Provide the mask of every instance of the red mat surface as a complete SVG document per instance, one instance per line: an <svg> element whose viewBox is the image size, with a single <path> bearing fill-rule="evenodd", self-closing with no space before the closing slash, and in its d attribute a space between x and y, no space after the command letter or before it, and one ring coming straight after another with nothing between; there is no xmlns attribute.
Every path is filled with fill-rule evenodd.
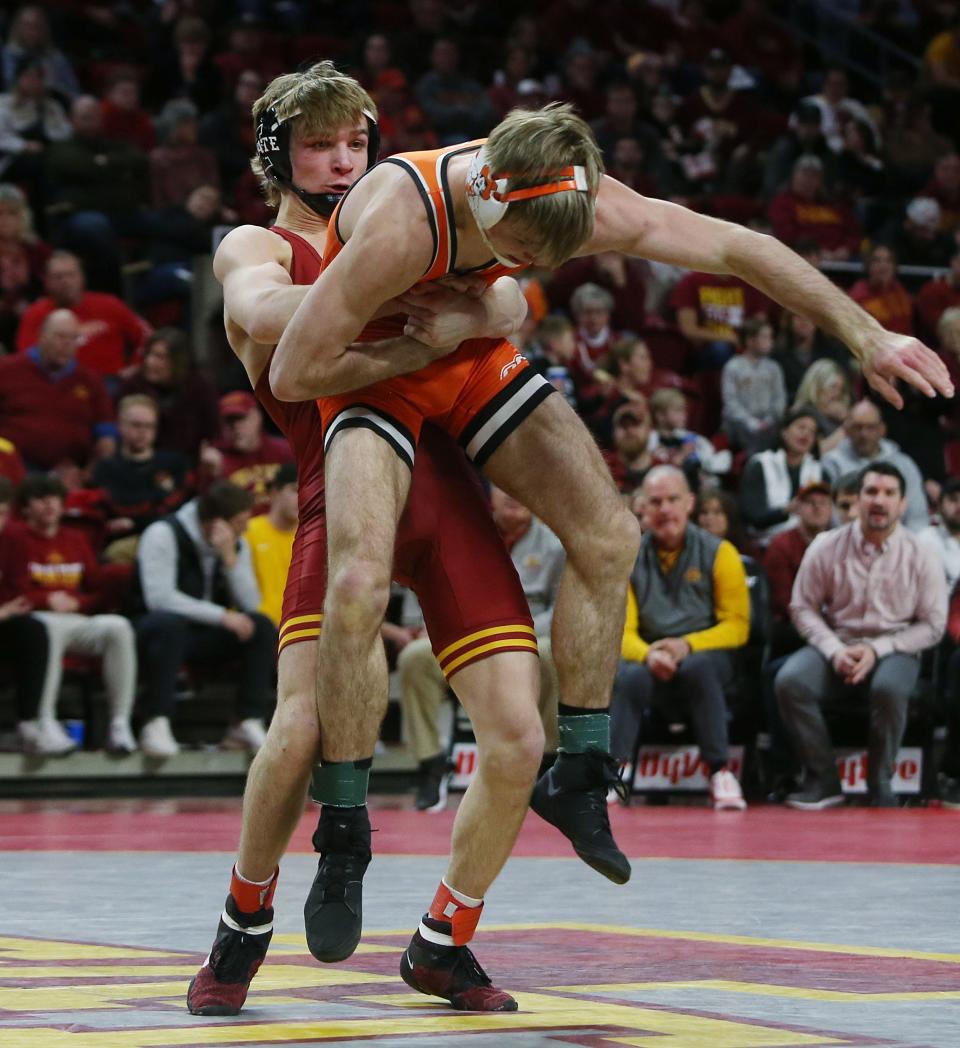
<svg viewBox="0 0 960 1048"><path fill-rule="evenodd" d="M619 844L631 858L656 858L958 864L960 860L960 813L937 809L875 810L855 808L817 813L800 813L777 807L753 807L745 813L718 813L702 808L673 806L664 808L612 809L612 821ZM0 803L0 850L157 851L235 851L240 827L240 801L231 801L9 802ZM446 855L454 811L431 815L384 805L371 812L377 854ZM573 851L557 831L530 813L513 854L530 857L569 857ZM314 815L308 811L294 837L291 851L310 852Z"/></svg>

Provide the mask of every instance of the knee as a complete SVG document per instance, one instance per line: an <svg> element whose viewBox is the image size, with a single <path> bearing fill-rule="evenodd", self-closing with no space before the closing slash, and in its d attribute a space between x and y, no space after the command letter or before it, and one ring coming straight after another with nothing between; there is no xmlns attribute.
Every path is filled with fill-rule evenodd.
<svg viewBox="0 0 960 1048"><path fill-rule="evenodd" d="M701 688L706 685L719 685L719 675L716 665L707 653L700 653L694 652L684 658L677 669L676 678L679 682L695 688Z"/></svg>
<svg viewBox="0 0 960 1048"><path fill-rule="evenodd" d="M374 562L357 559L346 565L336 572L330 583L325 614L325 625L329 625L331 619L342 628L351 632L372 632L378 630L385 614L389 598L390 588L389 570Z"/></svg>
<svg viewBox="0 0 960 1048"><path fill-rule="evenodd" d="M894 685L889 682L876 682L869 688L869 700L871 705L888 714L896 714L906 709L909 701L910 692Z"/></svg>
<svg viewBox="0 0 960 1048"><path fill-rule="evenodd" d="M103 615L105 630L107 637L116 643L133 646L135 634L132 625L129 620L119 615Z"/></svg>
<svg viewBox="0 0 960 1048"><path fill-rule="evenodd" d="M429 641L425 636L413 640L404 647L397 657L397 669L403 683L411 682L432 671L436 668L436 661Z"/></svg>
<svg viewBox="0 0 960 1048"><path fill-rule="evenodd" d="M146 643L179 644L187 637L188 621L177 613L159 611L147 613L137 624L137 633L141 641Z"/></svg>
<svg viewBox="0 0 960 1048"><path fill-rule="evenodd" d="M799 671L799 667L792 665L794 660L790 659L781 667L774 680L774 692L781 710L788 709L817 702L817 694L807 675Z"/></svg>
<svg viewBox="0 0 960 1048"><path fill-rule="evenodd" d="M306 771L320 759L320 730L313 695L283 695L267 732L267 745L268 753L283 761L285 766L291 770Z"/></svg>
<svg viewBox="0 0 960 1048"><path fill-rule="evenodd" d="M641 537L641 529L636 517L617 499L608 506L599 507L596 517L577 539L573 548L567 550L568 556L592 577L609 577L626 578L632 569L638 554Z"/></svg>
<svg viewBox="0 0 960 1048"><path fill-rule="evenodd" d="M480 761L487 774L495 777L497 782L508 782L519 788L532 787L542 760L545 747L545 732L537 710L533 709L523 722L515 724L509 731L504 731L493 741L481 746Z"/></svg>

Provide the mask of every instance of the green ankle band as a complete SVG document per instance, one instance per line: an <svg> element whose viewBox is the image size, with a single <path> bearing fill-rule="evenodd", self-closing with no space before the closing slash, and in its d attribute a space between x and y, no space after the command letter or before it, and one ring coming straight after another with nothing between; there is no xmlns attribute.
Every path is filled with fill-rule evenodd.
<svg viewBox="0 0 960 1048"><path fill-rule="evenodd" d="M366 803L370 766L370 761L345 761L328 763L316 766L313 771L310 793L312 798L320 804L340 807L359 807Z"/></svg>
<svg viewBox="0 0 960 1048"><path fill-rule="evenodd" d="M610 717L607 712L593 714L570 716L560 715L558 719L559 735L559 752L575 754L594 749L605 753L609 753Z"/></svg>

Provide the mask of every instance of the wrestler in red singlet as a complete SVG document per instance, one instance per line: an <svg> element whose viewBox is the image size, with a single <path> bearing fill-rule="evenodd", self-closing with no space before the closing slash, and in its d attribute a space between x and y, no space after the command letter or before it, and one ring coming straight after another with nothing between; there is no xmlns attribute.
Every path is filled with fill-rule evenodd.
<svg viewBox="0 0 960 1048"><path fill-rule="evenodd" d="M493 522L483 488L465 456L445 433L428 425L422 433L407 506L398 526L393 577L416 592L435 654L446 676L486 656L503 651L537 651L537 646L527 601L503 541ZM255 394L292 445L298 463L299 519L284 598L280 632L280 647L319 636L326 585L327 562L322 429L316 402L283 403L270 393L267 366L257 382ZM293 284L312 284L320 273L321 258L312 246L297 234L274 226L272 231L291 244L292 256L290 274Z"/></svg>

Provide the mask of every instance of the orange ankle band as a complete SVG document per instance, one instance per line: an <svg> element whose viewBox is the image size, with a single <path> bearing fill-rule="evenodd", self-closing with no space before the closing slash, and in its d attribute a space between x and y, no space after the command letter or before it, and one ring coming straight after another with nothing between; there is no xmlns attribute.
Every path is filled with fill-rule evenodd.
<svg viewBox="0 0 960 1048"><path fill-rule="evenodd" d="M431 918L440 921L447 921L451 923L453 943L457 946L466 945L472 938L477 928L483 907L483 902L479 906L469 907L459 901L442 881L428 911Z"/></svg>
<svg viewBox="0 0 960 1048"><path fill-rule="evenodd" d="M231 875L230 893L242 913L255 913L262 909L267 909L271 907L277 884L279 872L279 866L275 871L270 881L264 884L259 884L245 880L240 876L235 865Z"/></svg>

